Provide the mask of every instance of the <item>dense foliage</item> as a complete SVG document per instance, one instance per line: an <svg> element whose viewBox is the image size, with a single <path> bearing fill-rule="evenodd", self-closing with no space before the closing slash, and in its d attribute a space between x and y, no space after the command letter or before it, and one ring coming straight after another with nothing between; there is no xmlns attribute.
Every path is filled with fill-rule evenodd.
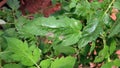
<svg viewBox="0 0 120 68"><path fill-rule="evenodd" d="M22 4L22 9L20 8L22 0L7 0L6 4L0 8L0 68L80 68L84 67L99 68L115 68L120 67L120 11L119 13L120 7L120 0L51 0L53 1L47 0L50 2L49 3L45 0L41 3L36 0L36 2L32 6L30 0L26 0L28 4L26 6ZM39 3L42 5L46 5L47 2L48 4L45 8L39 7L37 3ZM26 14L23 13L26 11Z"/></svg>

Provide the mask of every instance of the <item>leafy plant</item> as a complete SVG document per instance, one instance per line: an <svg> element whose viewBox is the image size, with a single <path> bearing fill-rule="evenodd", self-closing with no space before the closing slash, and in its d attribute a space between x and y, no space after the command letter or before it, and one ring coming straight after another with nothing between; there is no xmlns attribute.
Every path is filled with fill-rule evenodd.
<svg viewBox="0 0 120 68"><path fill-rule="evenodd" d="M120 67L120 52L119 54L120 46L120 14L120 1L118 0L64 0L51 0L47 1L47 0L43 2L25 0L22 3L22 0L7 0L7 1L6 5L1 5L4 7L1 7L0 12L0 68L54 68L77 68L82 67L105 68ZM21 9L21 5L25 5L24 10ZM33 5L31 6L27 5L31 3L33 1ZM30 11L35 11L32 15ZM28 1L30 2L27 4ZM37 5L39 4L40 6ZM42 8L45 7L44 9Z"/></svg>

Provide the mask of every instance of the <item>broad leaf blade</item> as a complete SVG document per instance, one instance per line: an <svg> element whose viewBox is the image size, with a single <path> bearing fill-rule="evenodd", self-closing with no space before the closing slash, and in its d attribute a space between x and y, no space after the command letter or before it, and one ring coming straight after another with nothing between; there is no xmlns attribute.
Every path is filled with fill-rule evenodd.
<svg viewBox="0 0 120 68"><path fill-rule="evenodd" d="M117 17L117 19L115 23L113 25L110 30L110 33L108 37L110 38L111 37L119 33L120 33L120 29L119 31L120 27L120 21L119 23L120 19L120 12Z"/></svg>
<svg viewBox="0 0 120 68"><path fill-rule="evenodd" d="M49 68L52 62L51 59L45 59L47 60L42 60L40 64L41 68Z"/></svg>
<svg viewBox="0 0 120 68"><path fill-rule="evenodd" d="M98 19L96 18L97 19L93 19L93 21L89 22L87 26L83 29L82 38L80 38L78 45L79 48L83 47L89 43L90 42L91 42L97 38L100 34L101 32L102 34L102 28L100 23Z"/></svg>
<svg viewBox="0 0 120 68"><path fill-rule="evenodd" d="M65 40L64 38L61 44L58 45L67 46L72 45L78 42L81 36L81 33L79 32L77 33L70 34L65 37Z"/></svg>
<svg viewBox="0 0 120 68"><path fill-rule="evenodd" d="M2 67L5 68L23 68L23 66L19 64L14 64L10 63L12 64L6 64Z"/></svg>
<svg viewBox="0 0 120 68"><path fill-rule="evenodd" d="M113 62L108 62L104 64L103 64L101 68L112 68L113 64Z"/></svg>
<svg viewBox="0 0 120 68"><path fill-rule="evenodd" d="M37 60L38 62L40 58L40 51L37 47L35 48L31 51L28 46L27 42L24 42L24 44L21 40L14 38L6 38L7 42L9 47L8 46L10 52L11 50L11 52L15 53L10 56L13 57L14 60L19 61L24 65L30 66L36 64Z"/></svg>
<svg viewBox="0 0 120 68"><path fill-rule="evenodd" d="M19 1L17 0L7 0L7 2L8 6L14 10L17 10L18 9L20 5L19 6Z"/></svg>
<svg viewBox="0 0 120 68"><path fill-rule="evenodd" d="M67 46L61 46L59 45L54 47L55 53L57 55L62 54L60 53L67 55L71 55L76 53L75 49L73 47Z"/></svg>
<svg viewBox="0 0 120 68"><path fill-rule="evenodd" d="M108 54L109 49L107 45L105 45L103 49L99 52L98 56L96 56L94 62L101 62L107 57L108 57L109 52Z"/></svg>
<svg viewBox="0 0 120 68"><path fill-rule="evenodd" d="M56 59L55 60L51 65L51 68L73 68L76 60L74 57L69 56L65 58L63 57L59 59L58 58Z"/></svg>

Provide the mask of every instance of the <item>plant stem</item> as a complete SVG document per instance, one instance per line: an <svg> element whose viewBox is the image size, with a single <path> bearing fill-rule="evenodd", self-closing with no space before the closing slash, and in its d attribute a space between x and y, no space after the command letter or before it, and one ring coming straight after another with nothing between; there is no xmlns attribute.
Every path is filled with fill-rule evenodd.
<svg viewBox="0 0 120 68"><path fill-rule="evenodd" d="M104 48L106 47L104 46L107 46L106 40L105 36L106 38L106 33L105 33L100 36L102 36ZM108 57L107 55L107 61L110 62L111 61L110 57L110 53Z"/></svg>
<svg viewBox="0 0 120 68"><path fill-rule="evenodd" d="M108 12L112 5L115 1L116 0L112 0L112 1L108 6L102 17L102 19L107 12Z"/></svg>
<svg viewBox="0 0 120 68"><path fill-rule="evenodd" d="M103 45L106 46L107 45L106 42L105 36L106 37L105 31L102 35L101 33L101 37L103 40Z"/></svg>

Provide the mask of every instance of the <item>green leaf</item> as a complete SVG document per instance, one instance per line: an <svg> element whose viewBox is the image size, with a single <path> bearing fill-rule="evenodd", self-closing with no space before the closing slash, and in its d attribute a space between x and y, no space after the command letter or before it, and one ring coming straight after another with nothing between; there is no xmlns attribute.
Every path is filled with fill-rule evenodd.
<svg viewBox="0 0 120 68"><path fill-rule="evenodd" d="M8 6L14 10L16 10L20 7L19 2L18 0L7 0L7 2Z"/></svg>
<svg viewBox="0 0 120 68"><path fill-rule="evenodd" d="M113 7L119 10L120 10L120 2L114 2Z"/></svg>
<svg viewBox="0 0 120 68"><path fill-rule="evenodd" d="M110 23L110 19L109 14L106 13L103 18L103 20L104 24L108 25Z"/></svg>
<svg viewBox="0 0 120 68"><path fill-rule="evenodd" d="M108 57L109 52L108 54L109 48L109 47L105 45L103 49L99 52L98 56L96 56L94 62L99 62L103 61L106 57Z"/></svg>
<svg viewBox="0 0 120 68"><path fill-rule="evenodd" d="M0 36L4 33L1 29L0 31Z"/></svg>
<svg viewBox="0 0 120 68"><path fill-rule="evenodd" d="M113 64L113 62L108 62L104 64L103 64L101 68L112 68Z"/></svg>
<svg viewBox="0 0 120 68"><path fill-rule="evenodd" d="M13 60L11 56L9 56L13 54L13 53L7 50L0 52L0 58L5 61L8 62L12 62Z"/></svg>
<svg viewBox="0 0 120 68"><path fill-rule="evenodd" d="M80 32L78 31L82 29L82 23L81 25L80 21L70 18L66 17L63 17L59 19L56 19L56 18L52 16L48 18L42 17L37 18L32 21L27 20L25 19L21 19L23 18L18 19L18 22L16 26L18 28L19 32L27 34L38 35L44 36L50 32L58 31L59 29L69 30L67 31L70 32L68 31L74 32L72 31L76 32ZM60 31L58 32L61 32L62 34L63 31L64 30ZM26 22L22 24L21 22Z"/></svg>
<svg viewBox="0 0 120 68"><path fill-rule="evenodd" d="M74 68L74 65L76 61L76 58L69 56L65 58L63 57L59 59L58 58L56 59L55 60L51 65L51 68Z"/></svg>
<svg viewBox="0 0 120 68"><path fill-rule="evenodd" d="M120 66L120 59L115 59L113 62L115 66Z"/></svg>
<svg viewBox="0 0 120 68"><path fill-rule="evenodd" d="M86 46L81 49L80 50L80 55L87 56L89 52L90 48L90 46L88 45Z"/></svg>
<svg viewBox="0 0 120 68"><path fill-rule="evenodd" d="M54 48L56 55L58 55L62 53L68 55L75 54L75 49L73 47L67 46L63 46L57 45L59 46L55 46Z"/></svg>
<svg viewBox="0 0 120 68"><path fill-rule="evenodd" d="M82 36L79 41L78 46L80 48L84 47L85 46L90 42L94 41L100 34L101 32L102 34L102 29L101 24L100 24L98 19L97 18L93 19L93 20L88 22L88 24L83 30Z"/></svg>
<svg viewBox="0 0 120 68"><path fill-rule="evenodd" d="M82 1L76 5L76 8L74 13L80 16L87 16L89 12L90 13L91 12L90 7L91 9L90 3L86 1Z"/></svg>
<svg viewBox="0 0 120 68"><path fill-rule="evenodd" d="M65 27L66 26L65 23L61 23L64 21L60 20L56 20L56 18L52 16L52 17L47 18L43 17L37 19L33 22L35 23L39 22L39 25L46 27L52 28L56 28Z"/></svg>
<svg viewBox="0 0 120 68"><path fill-rule="evenodd" d="M41 68L49 68L52 62L50 59L45 59L47 60L42 60L40 64Z"/></svg>
<svg viewBox="0 0 120 68"><path fill-rule="evenodd" d="M81 30L82 26L80 22L80 21L73 19L74 18L63 17L59 19L56 19L56 18L52 16L48 18L42 17L37 19L32 23L40 23L36 25L38 25L45 26L43 27L56 28L64 28L62 27L66 28L64 27L69 28L79 28L77 29Z"/></svg>
<svg viewBox="0 0 120 68"><path fill-rule="evenodd" d="M5 68L23 68L23 66L19 64L6 64L2 67Z"/></svg>
<svg viewBox="0 0 120 68"><path fill-rule="evenodd" d="M89 34L93 33L96 29L99 23L99 21L97 18L95 19L92 21L87 23L89 23L83 30L83 36L89 35Z"/></svg>
<svg viewBox="0 0 120 68"><path fill-rule="evenodd" d="M95 11L99 9L100 8L102 8L102 4L98 2L91 2L90 5L91 5L91 9L94 9Z"/></svg>
<svg viewBox="0 0 120 68"><path fill-rule="evenodd" d="M111 37L119 33L120 33L120 29L119 31L120 27L120 21L119 23L120 19L120 13L118 14L117 15L117 19L115 23L113 25L110 30L110 33L108 37L110 38Z"/></svg>
<svg viewBox="0 0 120 68"><path fill-rule="evenodd" d="M71 1L69 5L70 8L74 8L76 5L78 1L79 0L71 0Z"/></svg>
<svg viewBox="0 0 120 68"><path fill-rule="evenodd" d="M17 37L17 31L16 33L15 28L8 28L10 29L6 29L4 32L4 35L10 37Z"/></svg>
<svg viewBox="0 0 120 68"><path fill-rule="evenodd" d="M115 40L112 40L110 46L110 56L116 49L116 44L117 44Z"/></svg>
<svg viewBox="0 0 120 68"><path fill-rule="evenodd" d="M41 53L39 49L40 48L34 47L36 48L33 48L32 52L29 48L27 42L22 42L21 40L14 38L6 38L7 42L9 47L8 46L9 50L10 51L14 53L15 54L10 55L14 60L19 61L24 65L29 66L31 66L35 64L36 66L37 64L36 63L38 62L40 58L40 53Z"/></svg>
<svg viewBox="0 0 120 68"><path fill-rule="evenodd" d="M67 46L72 45L78 42L81 36L81 33L79 32L77 33L70 34L64 37L66 38L61 41L63 42L58 45Z"/></svg>
<svg viewBox="0 0 120 68"><path fill-rule="evenodd" d="M90 49L90 53L92 53L92 52L95 48L95 42L92 42L91 48Z"/></svg>
<svg viewBox="0 0 120 68"><path fill-rule="evenodd" d="M30 67L27 68L37 68L34 66Z"/></svg>

